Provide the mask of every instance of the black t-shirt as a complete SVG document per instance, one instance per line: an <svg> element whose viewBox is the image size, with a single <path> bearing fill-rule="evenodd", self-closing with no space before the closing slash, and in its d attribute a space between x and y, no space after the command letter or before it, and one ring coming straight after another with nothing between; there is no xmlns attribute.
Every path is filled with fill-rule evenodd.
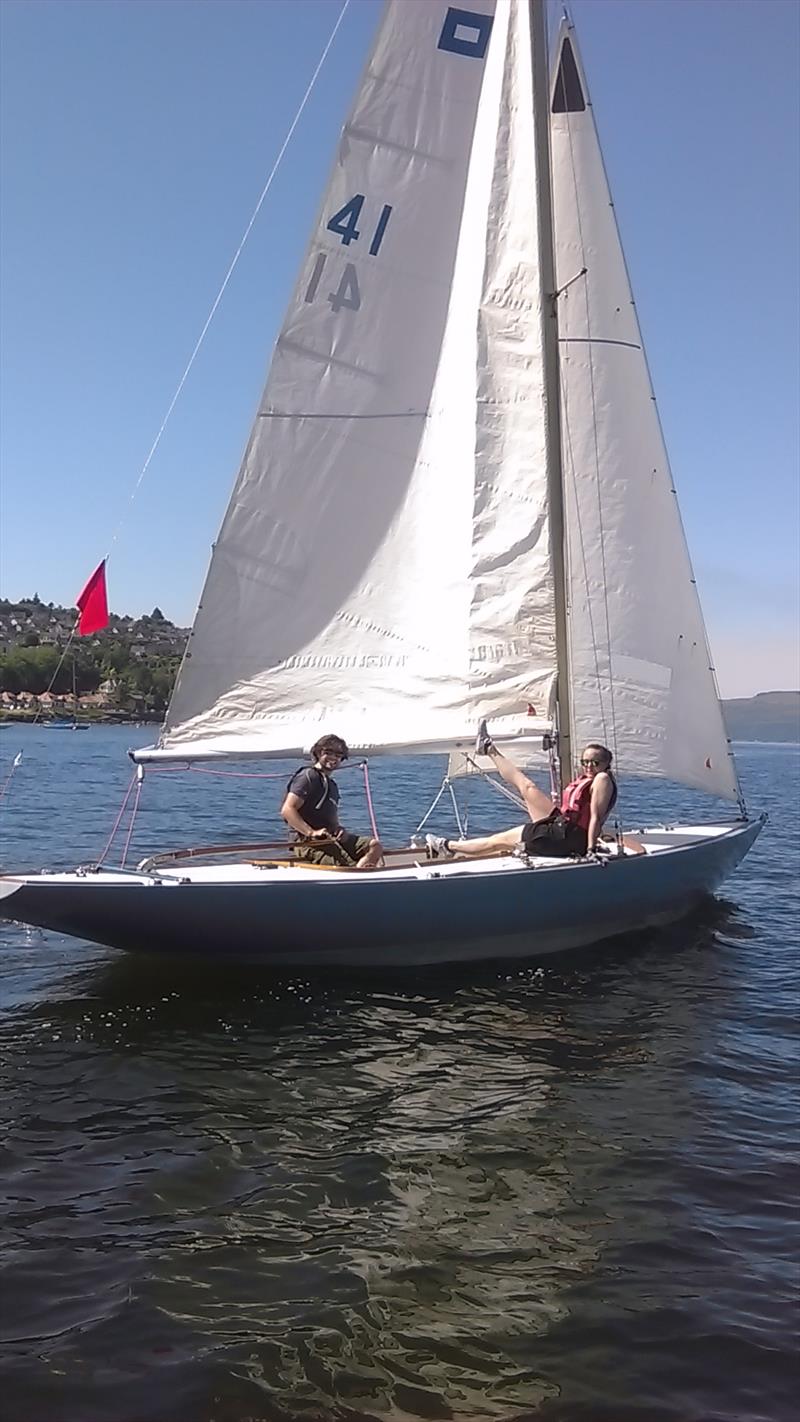
<svg viewBox="0 0 800 1422"><path fill-rule="evenodd" d="M287 792L298 796L303 802L300 812L308 825L313 829L326 829L335 834L339 827L338 814L339 790L335 781L320 770L313 766L307 766L297 771L288 783Z"/></svg>

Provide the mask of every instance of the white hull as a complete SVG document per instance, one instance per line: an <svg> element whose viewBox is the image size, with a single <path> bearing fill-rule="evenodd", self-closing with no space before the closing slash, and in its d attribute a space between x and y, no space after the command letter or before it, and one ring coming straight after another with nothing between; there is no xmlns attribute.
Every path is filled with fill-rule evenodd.
<svg viewBox="0 0 800 1422"><path fill-rule="evenodd" d="M735 869L761 830L763 819L726 826L673 827L641 832L646 855L580 861L537 860L528 865L512 858L431 863L421 858L384 871L361 873L288 865L218 864L148 873L109 871L0 877L0 915L131 952L291 967L379 967L543 956L676 920L690 912Z"/></svg>

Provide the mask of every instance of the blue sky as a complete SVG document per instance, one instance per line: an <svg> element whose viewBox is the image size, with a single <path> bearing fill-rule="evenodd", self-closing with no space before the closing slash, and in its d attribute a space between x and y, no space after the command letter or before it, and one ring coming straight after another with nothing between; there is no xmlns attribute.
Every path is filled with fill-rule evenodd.
<svg viewBox="0 0 800 1422"><path fill-rule="evenodd" d="M148 611L157 603L174 621L189 622L262 385L271 347L296 273L337 140L381 7L373 0L352 0L333 49L136 501L129 497L207 313L336 17L336 0L4 0L0 6L2 85L2 323L0 327L0 593L71 603L122 519L109 570L111 604L118 611ZM798 226L800 7L787 0L576 0L573 8L723 695L798 686Z"/></svg>

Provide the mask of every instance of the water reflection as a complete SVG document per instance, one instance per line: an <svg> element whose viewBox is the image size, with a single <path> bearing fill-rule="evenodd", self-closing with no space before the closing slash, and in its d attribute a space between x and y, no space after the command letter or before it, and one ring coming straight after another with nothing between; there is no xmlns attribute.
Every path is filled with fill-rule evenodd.
<svg viewBox="0 0 800 1422"><path fill-rule="evenodd" d="M578 1282L593 1278L619 1223L603 1203L608 1180L637 1179L641 1156L680 1136L681 1088L647 1069L657 1060L669 1067L671 1040L699 1054L713 1049L714 1015L703 1008L712 983L722 1011L716 942L721 931L735 932L735 914L719 906L691 924L618 949L547 968L416 974L413 991L382 980L321 983L202 968L191 972L129 960L83 964L61 999L18 1011L7 1044L2 1086L16 1116L7 1139L15 1188L9 1203L10 1236L41 1261L37 1280L11 1265L11 1281L51 1383L67 1361L73 1378L117 1360L106 1385L94 1383L111 1419L125 1415L111 1399L120 1373L146 1354L170 1362L174 1406L186 1405L186 1366L191 1362L193 1407L213 1394L218 1371L280 1411L329 1416L337 1404L382 1417L509 1417L556 1393L544 1367L545 1341L567 1321ZM67 1265L72 1293L57 1292L58 1337L52 1337L43 1304Z"/></svg>
<svg viewBox="0 0 800 1422"><path fill-rule="evenodd" d="M685 1422L687 1417L768 1415L776 1421L796 1415L790 1304L796 1289L794 1142L796 1134L797 893L793 885L797 754L776 748L745 757L748 794L774 817L730 887L731 899L672 929L537 967L476 968L325 980L130 960L84 945L0 923L0 1208L4 1209L2 1406L14 1422L224 1422L443 1417L568 1422ZM5 862L64 863L95 853L124 792L126 730L76 738L31 734L24 765L41 798L12 800ZM223 819L218 798L186 786L177 837L174 803L158 785L141 818L143 844L265 827L264 790L235 794ZM414 784L378 814L402 835ZM73 840L88 808L86 841Z"/></svg>

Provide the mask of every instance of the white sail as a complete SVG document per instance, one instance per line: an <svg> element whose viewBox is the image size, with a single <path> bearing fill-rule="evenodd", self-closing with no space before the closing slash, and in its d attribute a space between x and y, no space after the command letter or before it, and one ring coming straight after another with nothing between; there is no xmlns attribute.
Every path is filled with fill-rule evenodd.
<svg viewBox="0 0 800 1422"><path fill-rule="evenodd" d="M358 749L431 746L472 735L479 715L546 712L555 672L554 618L544 455L544 403L528 6L504 0L469 0L465 6L390 0L338 151L336 163L277 345L261 405L218 540L159 750L136 758L292 752L333 729Z"/></svg>
<svg viewBox="0 0 800 1422"><path fill-rule="evenodd" d="M736 775L726 736L702 617L591 108L572 29L562 25L556 55L551 121L554 215L560 340L564 483L568 558L570 662L574 745L600 738L615 750L620 771L667 778L736 800Z"/></svg>

